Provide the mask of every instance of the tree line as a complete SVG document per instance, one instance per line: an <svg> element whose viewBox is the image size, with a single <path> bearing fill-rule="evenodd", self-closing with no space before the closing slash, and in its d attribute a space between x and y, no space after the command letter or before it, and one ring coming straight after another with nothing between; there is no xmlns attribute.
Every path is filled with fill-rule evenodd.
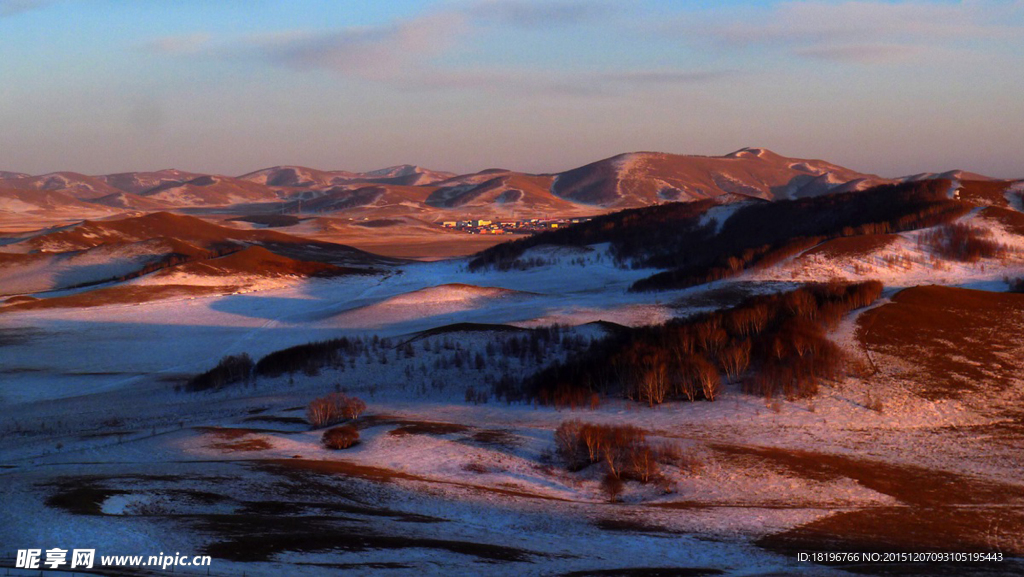
<svg viewBox="0 0 1024 577"><path fill-rule="evenodd" d="M847 312L871 304L880 296L883 287L879 281L852 284L840 283L810 284L796 290L780 294L751 297L734 308L648 327L624 328L598 342L586 353L554 364L527 378L523 387L539 403L573 407L587 405L595 394L616 394L653 406L671 399L715 401L724 381L740 382L746 391L769 398L775 396L800 397L814 395L821 380L837 377L843 367L843 353L827 337L827 331L835 327Z"/></svg>

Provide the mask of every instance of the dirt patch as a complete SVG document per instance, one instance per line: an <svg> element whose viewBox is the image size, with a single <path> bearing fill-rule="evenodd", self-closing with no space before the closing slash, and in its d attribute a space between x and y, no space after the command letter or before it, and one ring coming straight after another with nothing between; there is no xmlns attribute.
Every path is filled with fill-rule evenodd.
<svg viewBox="0 0 1024 577"><path fill-rule="evenodd" d="M274 447L265 438L255 438L232 442L216 443L206 446L209 448L219 450L225 452L247 452L268 450Z"/></svg>
<svg viewBox="0 0 1024 577"><path fill-rule="evenodd" d="M207 448L228 452L238 452L261 451L273 448L272 444L264 437L259 435L263 433L277 433L277 431L258 429L215 427L199 427L195 429L201 432L206 436L221 441L207 444Z"/></svg>
<svg viewBox="0 0 1024 577"><path fill-rule="evenodd" d="M361 430L381 426L398 426L387 434L391 436L402 437L412 435L432 435L439 436L469 432L471 427L455 423L437 422L405 419L385 414L376 414L374 415L364 415L354 420L350 424Z"/></svg>
<svg viewBox="0 0 1024 577"><path fill-rule="evenodd" d="M260 468L279 474L286 474L290 471L297 471L346 476L377 482L387 483L397 480L423 481L428 479L392 469L357 464L349 461L339 460L280 459L259 462Z"/></svg>
<svg viewBox="0 0 1024 577"><path fill-rule="evenodd" d="M393 436L402 437L412 435L423 435L442 436L467 432L469 427L459 424L438 422L416 421L405 421L401 426L388 432L388 436Z"/></svg>
<svg viewBox="0 0 1024 577"><path fill-rule="evenodd" d="M195 427L194 430L217 439L228 440L235 440L249 435L268 434L292 434L292 431L282 431L274 429L231 427L214 427Z"/></svg>
<svg viewBox="0 0 1024 577"><path fill-rule="evenodd" d="M1005 390L1020 374L1021 368L1017 360L1024 356L1024 345L1010 335L1019 335L1024 327L1024 294L1001 293L937 286L920 286L901 291L892 298L892 302L866 312L858 318L857 337L870 353L890 355L910 365L893 370L893 376L915 387L915 392L926 399L967 398L974 394Z"/></svg>
<svg viewBox="0 0 1024 577"><path fill-rule="evenodd" d="M516 435L510 431L497 429L486 429L474 432L469 438L473 442L488 446L509 450L517 448L522 444L522 440Z"/></svg>

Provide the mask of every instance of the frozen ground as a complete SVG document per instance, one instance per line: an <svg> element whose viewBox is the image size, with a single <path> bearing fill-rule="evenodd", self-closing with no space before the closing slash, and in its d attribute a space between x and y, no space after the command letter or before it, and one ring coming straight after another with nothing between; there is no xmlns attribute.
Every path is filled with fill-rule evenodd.
<svg viewBox="0 0 1024 577"><path fill-rule="evenodd" d="M884 405L873 402L880 384L865 374L830 384L813 400L769 402L744 394L731 384L717 403L669 403L657 409L611 399L595 410L563 411L495 400L480 404L466 403L467 389L485 390L501 372L524 374L537 368L535 361L487 353L488 343L504 343L515 333L461 331L413 339L418 332L464 321L530 327L558 323L576 327L567 333L585 344L603 331L592 320L642 326L713 307L722 294L766 290L813 278L879 276L891 287L916 285L935 271L909 235L876 253L831 263L800 257L729 283L666 293L628 293L627 286L652 271L617 269L601 248L584 255L545 255L553 263L524 271L467 273L461 260L408 265L379 276L257 282L238 294L86 308L0 313L0 398L4 411L0 441L0 542L9 550L32 547L94 547L103 554L207 553L214 557L213 575L314 575L343 570L359 573L541 575L646 567L692 568L735 575L869 573L878 568L829 567L798 562L794 547L813 550L847 521L852 535L872 516L920 530L918 546L942 548L942 541L1020 555L1024 487L1019 478L1022 437L977 399L924 399L906 382L888 382ZM642 426L658 442L677 443L689 459L665 468L667 482L657 487L628 483L621 503L609 503L593 470L569 473L552 458L553 430L567 418ZM327 338L376 335L391 340L318 374L295 374L213 393L175 392L185 376L207 369L224 355L245 352L256 358L289 346ZM339 389L367 401L358 445L346 451L326 451L305 422L303 409L311 399ZM1004 262L949 267L940 282L994 288L1021 264L1016 256ZM992 519L990 525L930 536L914 520L921 510L951 516L951 528L966 514ZM853 357L875 362L858 339L855 315L832 336ZM902 251L915 266L887 267ZM1005 573L1024 572L1019 564L992 566ZM484 358L482 368L454 360ZM840 541L839 551L868 542Z"/></svg>

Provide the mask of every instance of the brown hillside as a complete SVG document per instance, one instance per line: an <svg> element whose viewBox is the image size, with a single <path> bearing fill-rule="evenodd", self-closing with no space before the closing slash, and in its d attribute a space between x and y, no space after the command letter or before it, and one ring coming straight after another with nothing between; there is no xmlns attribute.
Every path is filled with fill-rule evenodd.
<svg viewBox="0 0 1024 577"><path fill-rule="evenodd" d="M911 384L923 398L966 398L981 394L989 394L1006 389L1020 376L1024 344L1019 338L1024 326L1024 294L1002 293L938 286L920 286L903 290L892 298L892 302L866 312L858 319L858 338L872 356L878 355L897 360L885 374Z"/></svg>
<svg viewBox="0 0 1024 577"><path fill-rule="evenodd" d="M242 230L216 225L195 217L162 212L115 220L93 221L87 220L78 225L35 236L25 241L31 249L50 252L63 252L86 249L104 244L137 242L157 238L171 238L209 250L222 249L226 246L240 244L259 244L273 252L300 260L313 260L338 264L373 264L391 261L344 245L309 240L271 230Z"/></svg>
<svg viewBox="0 0 1024 577"><path fill-rule="evenodd" d="M989 180L985 181L979 180L961 180L960 199L981 205L988 205L1000 207L1008 207L1009 205L1004 193L1011 183L1007 181Z"/></svg>
<svg viewBox="0 0 1024 577"><path fill-rule="evenodd" d="M859 173L823 161L788 158L763 149L743 149L727 155L714 157L677 155L649 152L623 154L557 174L551 190L555 195L574 202L616 207L641 206L668 201L689 201L723 197L727 198L748 197L770 200L811 196L842 190L856 190L887 181L876 176Z"/></svg>
<svg viewBox="0 0 1024 577"><path fill-rule="evenodd" d="M1024 236L1024 213L1011 209L994 206L990 206L981 210L979 214L981 217L993 219L999 223L1010 232L1015 234Z"/></svg>
<svg viewBox="0 0 1024 577"><path fill-rule="evenodd" d="M223 257L180 265L160 272L165 275L171 275L178 272L206 276L235 276L240 275L273 277L278 276L323 277L338 276L363 272L362 270L339 267L324 263L301 261L279 255L259 246L253 246Z"/></svg>
<svg viewBox="0 0 1024 577"><path fill-rule="evenodd" d="M893 234L871 234L837 238L824 242L805 252L802 256L821 255L830 258L846 258L862 256L884 248L897 240L900 236Z"/></svg>

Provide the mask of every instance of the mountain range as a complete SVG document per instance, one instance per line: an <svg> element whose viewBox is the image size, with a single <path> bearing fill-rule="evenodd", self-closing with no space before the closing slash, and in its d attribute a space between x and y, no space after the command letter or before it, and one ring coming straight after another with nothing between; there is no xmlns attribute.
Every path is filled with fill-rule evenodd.
<svg viewBox="0 0 1024 577"><path fill-rule="evenodd" d="M762 148L745 148L723 156L700 156L647 152L625 153L557 173L533 174L497 168L459 175L406 164L368 172L327 171L297 166L277 166L235 176L194 173L173 169L92 176L73 172L58 172L35 176L14 172L0 172L0 212L38 214L65 212L96 214L138 211L227 208L244 213L342 214L349 216L424 216L431 220L449 217L513 213L523 216L595 213L671 202L712 199L719 203L748 199L781 200L858 190L899 180L863 173L821 160L789 158ZM913 180L959 176L959 171L939 174L926 173L905 178ZM984 176L967 173L963 178L991 180Z"/></svg>

